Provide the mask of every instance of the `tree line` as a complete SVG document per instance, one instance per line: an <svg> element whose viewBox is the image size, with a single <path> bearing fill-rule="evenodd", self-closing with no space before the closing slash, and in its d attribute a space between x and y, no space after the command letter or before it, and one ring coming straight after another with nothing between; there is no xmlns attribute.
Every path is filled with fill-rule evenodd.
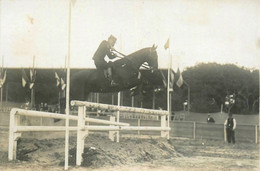
<svg viewBox="0 0 260 171"><path fill-rule="evenodd" d="M194 112L207 113L219 112L221 109L221 105L223 105L223 110L227 110L225 105L226 97L231 94L234 95L235 103L232 108L231 111L238 114L251 114L259 112L259 70L241 67L231 64L225 64L223 65L215 63L202 63L191 67L186 68L182 73L183 80L187 83L179 87L174 84L172 96L172 110L175 111L183 110L184 106L184 102L188 100L188 85L190 89L190 111ZM164 85L162 75L158 73L154 75L145 70L141 70L144 80L142 85L136 89L136 92L127 91L123 93L124 105L131 105L131 96L135 95L135 107L154 108L159 109L157 108L167 109L166 90L165 83ZM65 78L64 71L63 69L36 69L37 71L34 88L35 88L35 103L47 102L49 104L55 104L58 102L59 90L56 83L55 72ZM7 69L6 83L3 86L3 99L8 98L7 101L20 102L24 102L30 98L30 90L27 88L22 86L21 75L21 69ZM101 95L102 103L111 103L111 93ZM72 69L71 73L72 75L81 69ZM162 70L162 74L167 78L167 70ZM29 69L25 70L29 75ZM153 99L155 96L155 106L153 101ZM174 78L178 77L176 72Z"/></svg>

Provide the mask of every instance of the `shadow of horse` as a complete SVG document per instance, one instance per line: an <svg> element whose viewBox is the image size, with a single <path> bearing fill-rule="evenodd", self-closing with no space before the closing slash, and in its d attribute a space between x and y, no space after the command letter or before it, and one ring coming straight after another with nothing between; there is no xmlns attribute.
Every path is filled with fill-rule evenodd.
<svg viewBox="0 0 260 171"><path fill-rule="evenodd" d="M142 64L147 63L152 71L157 70L158 68L158 57L155 46L145 48L137 51L121 59L115 61L110 65L112 66L113 78L115 81L119 83L117 86L111 86L110 82L105 76L103 70L95 70L90 72L88 71L80 71L71 76L71 81L70 100L86 100L90 92L99 92L103 93L110 92L117 92L129 89L138 85L142 83L140 74L141 75L139 71Z"/></svg>

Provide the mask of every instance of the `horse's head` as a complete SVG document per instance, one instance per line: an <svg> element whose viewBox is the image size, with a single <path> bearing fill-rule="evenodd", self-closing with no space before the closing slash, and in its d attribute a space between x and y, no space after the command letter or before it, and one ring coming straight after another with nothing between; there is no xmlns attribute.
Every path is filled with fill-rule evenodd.
<svg viewBox="0 0 260 171"><path fill-rule="evenodd" d="M147 58L147 62L150 67L152 72L153 72L153 71L158 69L158 57L156 49L158 47L154 45L149 49L149 54Z"/></svg>

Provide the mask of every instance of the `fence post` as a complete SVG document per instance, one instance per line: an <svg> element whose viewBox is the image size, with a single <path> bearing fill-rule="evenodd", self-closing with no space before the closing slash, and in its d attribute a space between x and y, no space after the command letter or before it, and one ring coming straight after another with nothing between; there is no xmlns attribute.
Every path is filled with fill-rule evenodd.
<svg viewBox="0 0 260 171"><path fill-rule="evenodd" d="M161 127L164 128L166 127L166 115L162 115L164 116L161 116ZM167 135L169 131L161 131L161 137L167 137Z"/></svg>
<svg viewBox="0 0 260 171"><path fill-rule="evenodd" d="M16 133L14 132L16 127L20 125L20 117L16 115L15 116L16 112L15 110L11 110L10 115L9 136L9 144L8 157L9 161L12 160L16 160L17 141L18 139L21 135L21 133Z"/></svg>
<svg viewBox="0 0 260 171"><path fill-rule="evenodd" d="M255 142L257 145L258 141L258 125L255 125Z"/></svg>
<svg viewBox="0 0 260 171"><path fill-rule="evenodd" d="M194 123L193 126L193 138L196 139L196 122L192 122Z"/></svg>
<svg viewBox="0 0 260 171"><path fill-rule="evenodd" d="M115 139L115 133L117 132L113 131L109 131L109 139L112 141L116 140ZM110 116L110 121L111 121L115 122L115 116ZM114 125L109 125L112 126Z"/></svg>
<svg viewBox="0 0 260 171"><path fill-rule="evenodd" d="M224 139L225 143L227 141L226 132L226 128L224 123Z"/></svg>
<svg viewBox="0 0 260 171"><path fill-rule="evenodd" d="M138 127L140 127L140 115L138 118ZM138 129L138 135L140 135L140 131Z"/></svg>
<svg viewBox="0 0 260 171"><path fill-rule="evenodd" d="M76 156L77 154L76 161L76 165L79 166L81 165L82 159L82 153L84 152L84 148L85 138L88 134L88 133L89 132L84 130L85 124L86 111L86 107L84 106L78 106L78 117L77 124L78 122L77 131L77 151Z"/></svg>

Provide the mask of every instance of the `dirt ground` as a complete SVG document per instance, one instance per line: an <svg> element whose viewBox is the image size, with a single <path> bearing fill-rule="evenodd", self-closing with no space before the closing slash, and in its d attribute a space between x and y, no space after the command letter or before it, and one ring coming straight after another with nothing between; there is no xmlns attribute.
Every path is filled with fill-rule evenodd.
<svg viewBox="0 0 260 171"><path fill-rule="evenodd" d="M141 136L121 135L119 143L110 141L106 133L97 133L88 135L85 141L85 147L83 157L83 162L81 167L75 167L76 151L76 136L70 136L70 145L69 170L78 170L117 171L122 170L126 171L171 170L224 170L260 170L259 163L259 144L238 142L234 145L230 145L222 141L212 140L199 140L171 138L169 140L157 137L145 136ZM24 170L28 171L39 170L48 170L59 171L64 170L64 140L63 133L55 134L50 134L45 137L40 135L39 138L30 138L30 136L26 136L18 141L17 161L8 161L8 129L1 129L0 150L0 170Z"/></svg>

